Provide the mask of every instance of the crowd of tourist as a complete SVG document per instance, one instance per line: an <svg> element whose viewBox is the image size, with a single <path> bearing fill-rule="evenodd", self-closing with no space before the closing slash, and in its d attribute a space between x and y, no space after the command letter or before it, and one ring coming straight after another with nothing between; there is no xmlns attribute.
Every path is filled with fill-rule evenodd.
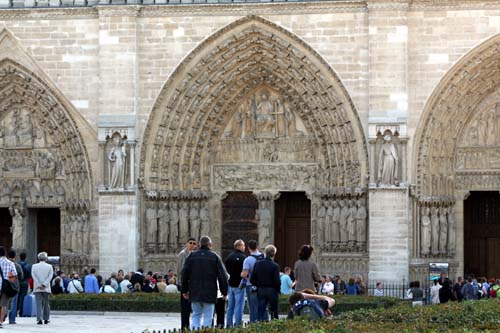
<svg viewBox="0 0 500 333"><path fill-rule="evenodd" d="M31 266L26 262L26 254L22 253L18 262L15 251L7 251L0 246L0 287L4 283L0 299L0 328L8 316L9 324L15 324L17 315L23 313L23 300L31 290L36 301L37 324L50 323L49 294L76 294L151 293L179 294L181 309L181 329L197 329L210 326L231 327L242 325L245 302L248 302L250 322L278 319L278 294L289 295L290 307L289 318L301 314L320 317L330 314L330 309L334 304L333 295L367 295L368 291L361 275L354 276L345 281L338 275L320 275L316 264L311 259L313 248L309 245L304 245L300 248L299 257L293 268L285 266L282 272L274 260L277 250L275 246L269 244L261 254L257 241L251 239L247 244L241 239L234 241L234 250L223 262L219 255L212 250L212 241L208 236L202 236L199 245L196 239L190 238L178 256L177 269L162 273L142 270L127 272L120 270L105 278L97 273L96 268L84 269L82 273L74 272L68 276L60 270L54 273L53 267L47 263L47 253L38 253L38 263ZM453 285L444 272L440 278L436 278L427 292L422 289L418 281L411 282L406 297L411 299L414 306L423 304L427 293L431 304L496 297L500 287L500 280L476 278L472 274L464 281L460 276ZM378 281L371 296L384 296L384 285ZM18 288L16 295L11 297L4 291L4 287Z"/></svg>

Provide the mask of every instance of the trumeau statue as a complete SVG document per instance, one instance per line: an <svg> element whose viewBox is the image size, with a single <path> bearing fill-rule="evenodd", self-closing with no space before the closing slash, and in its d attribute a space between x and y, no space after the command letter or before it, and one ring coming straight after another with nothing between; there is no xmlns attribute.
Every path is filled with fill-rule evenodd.
<svg viewBox="0 0 500 333"><path fill-rule="evenodd" d="M392 142L392 135L385 135L384 138L384 143L383 143L379 153L378 168L378 182L387 185L397 185L398 178L397 176L399 159L397 153L395 145Z"/></svg>
<svg viewBox="0 0 500 333"><path fill-rule="evenodd" d="M112 188L125 188L125 172L126 152L126 148L124 143L119 135L114 135L112 139L113 141L113 146L111 150L108 155L109 167L109 186Z"/></svg>
<svg viewBox="0 0 500 333"><path fill-rule="evenodd" d="M421 253L423 256L427 256L430 254L431 248L431 229L430 208L425 206L421 208L421 227L420 225L421 231Z"/></svg>
<svg viewBox="0 0 500 333"><path fill-rule="evenodd" d="M440 229L439 236L439 252L442 256L446 254L447 240L448 228L447 209L444 207L440 207L439 210L439 225Z"/></svg>
<svg viewBox="0 0 500 333"><path fill-rule="evenodd" d="M456 232L455 227L456 229L456 226L453 211L453 207L451 206L449 207L448 208L448 215L447 213L448 221L448 242L447 246L449 256L454 256L455 252Z"/></svg>
<svg viewBox="0 0 500 333"><path fill-rule="evenodd" d="M432 207L431 210L431 230L432 232L431 253L434 257L435 256L439 254L439 238L440 232L439 227L439 223L438 208L436 207Z"/></svg>
<svg viewBox="0 0 500 333"><path fill-rule="evenodd" d="M20 209L16 207L17 208L9 208L12 218L12 225L11 229L12 237L12 247L17 250L22 250L26 249L24 216L21 213Z"/></svg>
<svg viewBox="0 0 500 333"><path fill-rule="evenodd" d="M258 223L259 242L260 246L265 246L269 244L270 244L270 239L271 217L271 212L267 205L264 207L257 209L257 215L256 217L259 222Z"/></svg>
<svg viewBox="0 0 500 333"><path fill-rule="evenodd" d="M332 199L332 206L333 210L332 215L332 233L331 237L332 241L336 243L340 242L340 227L341 229L340 222L340 217L341 213L340 208L337 201Z"/></svg>

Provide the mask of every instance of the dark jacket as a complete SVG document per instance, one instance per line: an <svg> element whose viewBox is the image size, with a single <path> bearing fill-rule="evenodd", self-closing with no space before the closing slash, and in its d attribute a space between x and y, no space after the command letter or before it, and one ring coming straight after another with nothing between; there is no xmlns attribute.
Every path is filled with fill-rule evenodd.
<svg viewBox="0 0 500 333"><path fill-rule="evenodd" d="M254 267L250 280L252 284L258 288L265 287L270 287L275 289L279 294L281 283L279 273L279 265L272 260L267 258L263 260L257 261Z"/></svg>
<svg viewBox="0 0 500 333"><path fill-rule="evenodd" d="M142 284L141 285L141 287L144 281L145 277L145 276L137 272L132 275L130 282L134 287L136 283Z"/></svg>
<svg viewBox="0 0 500 333"><path fill-rule="evenodd" d="M230 276L229 281L229 286L235 288L239 287L241 280L241 274L243 266L243 262L246 257L244 253L236 249L225 261L225 266L227 271Z"/></svg>
<svg viewBox="0 0 500 333"><path fill-rule="evenodd" d="M211 303L215 304L217 299L217 280L221 294L226 296L228 290L227 273L221 259L217 254L206 247L203 247L194 252L186 259L182 272L182 284L181 282L182 293L189 293L189 301L194 302Z"/></svg>

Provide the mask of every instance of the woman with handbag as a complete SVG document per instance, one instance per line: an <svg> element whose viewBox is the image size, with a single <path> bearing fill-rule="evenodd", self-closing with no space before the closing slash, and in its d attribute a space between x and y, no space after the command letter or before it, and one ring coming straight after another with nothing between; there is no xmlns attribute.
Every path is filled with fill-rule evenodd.
<svg viewBox="0 0 500 333"><path fill-rule="evenodd" d="M19 291L19 287L16 283L17 272L14 264L6 258L6 249L2 246L0 246L0 287L1 291L0 302L0 328L4 327L3 326L3 322L6 316L6 309L10 298L14 297Z"/></svg>

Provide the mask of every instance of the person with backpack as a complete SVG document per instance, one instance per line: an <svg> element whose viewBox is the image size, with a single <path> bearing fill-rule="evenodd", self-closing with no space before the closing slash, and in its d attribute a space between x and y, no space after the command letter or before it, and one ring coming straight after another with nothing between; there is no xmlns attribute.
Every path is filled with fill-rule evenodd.
<svg viewBox="0 0 500 333"><path fill-rule="evenodd" d="M306 318L310 320L318 320L326 316L331 314L331 310L335 304L335 300L328 296L312 294L300 292L294 292L289 298L289 302L291 309L288 314L287 319L292 319L296 317Z"/></svg>
<svg viewBox="0 0 500 333"><path fill-rule="evenodd" d="M3 328L3 323L7 314L6 310L8 305L11 298L17 296L18 290L14 289L19 286L16 284L17 278L17 272L14 263L7 259L6 254L6 249L2 246L0 246L0 288L1 292L0 299L0 328Z"/></svg>
<svg viewBox="0 0 500 333"><path fill-rule="evenodd" d="M490 292L490 297L493 298L497 298L500 288L500 281L498 278L495 282L494 279L492 285L491 283Z"/></svg>
<svg viewBox="0 0 500 333"><path fill-rule="evenodd" d="M478 300L479 298L479 287L477 282L473 274L472 274L470 275L469 275L466 283L462 286L462 290L461 291L464 298L464 300Z"/></svg>
<svg viewBox="0 0 500 333"><path fill-rule="evenodd" d="M264 259L264 255L258 251L258 244L256 240L250 240L248 243L248 247L250 254L244 261L241 276L243 279L241 282L241 286L246 288L246 293L249 307L250 317L250 322L252 323L257 321L258 317L258 306L257 289L250 281L251 276L256 262ZM267 312L264 314L266 322L268 320L268 316Z"/></svg>
<svg viewBox="0 0 500 333"><path fill-rule="evenodd" d="M18 263L21 267L23 271L23 279L20 279L19 282L20 288L19 292L18 307L19 312L22 316L23 311L24 299L27 294L28 294L29 284L28 280L29 281L31 277L31 267L26 261L27 254L23 252L19 255L20 259Z"/></svg>

